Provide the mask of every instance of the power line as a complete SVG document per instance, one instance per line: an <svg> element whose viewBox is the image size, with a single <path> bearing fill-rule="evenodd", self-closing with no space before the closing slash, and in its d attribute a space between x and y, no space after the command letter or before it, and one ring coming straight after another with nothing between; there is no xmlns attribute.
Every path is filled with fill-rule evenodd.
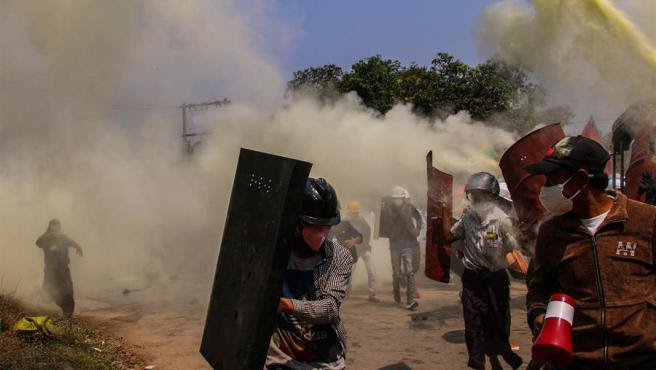
<svg viewBox="0 0 656 370"><path fill-rule="evenodd" d="M161 110L176 110L180 108L179 106L167 106L145 105L141 106L135 105L128 106L116 105L110 105L105 108L113 110L136 111L140 111Z"/></svg>

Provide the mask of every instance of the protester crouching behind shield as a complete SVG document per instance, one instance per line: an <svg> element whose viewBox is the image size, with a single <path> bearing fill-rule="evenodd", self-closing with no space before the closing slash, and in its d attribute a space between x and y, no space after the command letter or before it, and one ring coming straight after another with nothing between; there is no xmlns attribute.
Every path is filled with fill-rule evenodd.
<svg viewBox="0 0 656 370"><path fill-rule="evenodd" d="M65 317L72 317L74 311L75 305L72 279L69 264L70 260L68 250L70 248L74 248L79 256L83 255L81 247L75 242L62 233L61 224L58 220L54 219L49 222L46 232L39 237L35 244L44 251L44 272L43 289L52 301L54 301L62 310Z"/></svg>
<svg viewBox="0 0 656 370"><path fill-rule="evenodd" d="M390 213L387 217L390 221L388 233L391 262L393 274L393 293L395 302L399 304L401 300L400 294L401 280L405 280L407 303L405 307L410 310L417 309L415 277L415 259L419 258L419 243L417 238L420 233L422 222L421 214L419 212L410 201L410 194L404 188L397 186L392 191L391 197L393 204L389 207L387 207L383 210Z"/></svg>
<svg viewBox="0 0 656 370"><path fill-rule="evenodd" d="M463 212L461 217L449 231L445 230L450 241L464 240L459 254L465 269L462 276L462 293L461 297L465 324L465 337L469 357L468 366L474 369L484 369L486 354L490 359L493 369L501 369L498 354L514 369L518 369L522 362L521 358L512 351L509 341L510 315L510 302L509 279L505 270L509 265L508 261L518 244L512 234L512 222L506 213L498 207L500 190L498 180L489 173L481 172L473 175L469 178L465 187L465 192L470 204Z"/></svg>
<svg viewBox="0 0 656 370"><path fill-rule="evenodd" d="M340 306L345 297L351 274L353 258L348 250L328 239L331 227L340 223L339 205L335 189L324 179L309 178L306 185L294 243L283 283L283 289L279 304L277 326L272 336L266 362L267 369L310 369L319 368L344 369L346 362L346 332L340 318Z"/></svg>
<svg viewBox="0 0 656 370"><path fill-rule="evenodd" d="M352 224L349 220L342 218L341 222L337 225L331 228L329 239L346 248L350 252L353 259L353 270L355 270L355 266L357 263L359 254L355 246L363 241L363 236ZM352 286L350 280L346 296L349 297Z"/></svg>
<svg viewBox="0 0 656 370"><path fill-rule="evenodd" d="M372 248L370 243L371 233L371 228L367 222L361 214L361 204L356 201L352 201L346 204L344 221L349 222L361 236L361 240L352 240L346 244L353 244L356 250L358 256L358 260L362 260L367 270L369 301L376 303L380 301L376 298L376 292L375 285L376 281L374 264L372 256Z"/></svg>
<svg viewBox="0 0 656 370"><path fill-rule="evenodd" d="M542 160L524 168L531 174L546 176L546 183L540 193L540 201L553 217L542 223L538 233L534 257L531 261L526 281L528 289L526 298L528 323L536 335L541 330L550 296L555 293L564 293L575 299L576 309L572 325L573 361L566 369L656 369L656 291L655 244L656 207L631 200L618 191L606 191L608 176L603 172L610 154L594 140L580 136L564 138L551 147Z"/></svg>
<svg viewBox="0 0 656 370"><path fill-rule="evenodd" d="M349 250L354 260L354 264L357 263L360 255L355 247L359 244L363 242L363 234L353 225L352 220L347 217L343 217L338 225L332 227L329 235L329 239L334 240Z"/></svg>

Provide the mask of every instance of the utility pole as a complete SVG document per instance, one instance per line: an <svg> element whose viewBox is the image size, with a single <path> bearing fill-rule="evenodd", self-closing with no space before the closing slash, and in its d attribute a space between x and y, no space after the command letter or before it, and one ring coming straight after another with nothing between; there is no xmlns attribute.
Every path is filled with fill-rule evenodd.
<svg viewBox="0 0 656 370"><path fill-rule="evenodd" d="M189 128L188 119L188 113L195 111L204 111L213 108L218 108L227 105L231 101L225 98L222 100L218 100L210 102L194 103L187 104L183 103L180 107L182 111L182 134L181 136L183 140L184 150L185 154L189 156L193 154L195 146L199 144L199 142L194 143L192 138L211 134L211 132L191 132Z"/></svg>

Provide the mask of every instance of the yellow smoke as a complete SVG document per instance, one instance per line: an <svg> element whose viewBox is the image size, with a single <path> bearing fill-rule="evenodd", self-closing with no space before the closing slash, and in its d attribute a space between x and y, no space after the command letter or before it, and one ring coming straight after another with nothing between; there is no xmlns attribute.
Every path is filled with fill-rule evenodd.
<svg viewBox="0 0 656 370"><path fill-rule="evenodd" d="M516 0L501 0L486 9L479 24L478 34L481 50L486 53L495 54L511 63L525 66L533 70L546 89L552 103L571 105L579 115L586 117L592 113L597 117L611 117L605 122L608 126L612 117L616 117L630 104L636 101L653 99L656 80L656 50L650 42L656 39L656 29L651 27L654 5L652 1L633 0L621 3L622 9L631 10L631 19L609 0L533 0L529 2Z"/></svg>
<svg viewBox="0 0 656 370"><path fill-rule="evenodd" d="M596 18L597 22L602 25L616 36L618 40L627 44L643 62L650 66L656 73L656 50L649 42L645 35L641 33L631 21L608 0L587 0L585 1L576 1L584 6L592 17ZM535 2L546 3L554 3L553 1L537 0ZM581 19L582 23L586 19Z"/></svg>

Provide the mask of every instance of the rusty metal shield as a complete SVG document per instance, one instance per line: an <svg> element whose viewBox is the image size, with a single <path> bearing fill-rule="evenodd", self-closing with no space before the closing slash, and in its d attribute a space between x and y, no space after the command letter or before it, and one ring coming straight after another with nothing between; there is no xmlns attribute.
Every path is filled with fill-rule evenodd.
<svg viewBox="0 0 656 370"><path fill-rule="evenodd" d="M426 157L427 165L428 193L427 194L427 224L426 239L425 262L425 275L430 279L445 283L449 283L450 277L451 257L452 253L450 244L446 242L445 233L452 223L453 208L453 176L443 172L433 167L433 159L431 150Z"/></svg>
<svg viewBox="0 0 656 370"><path fill-rule="evenodd" d="M637 132L632 145L630 163L625 175L625 194L631 199L645 202L645 194L640 194L639 190L641 181L643 174L648 173L653 177L656 177L656 164L653 159L654 155L652 147L652 140L653 130L650 126L646 126Z"/></svg>
<svg viewBox="0 0 656 370"><path fill-rule="evenodd" d="M582 130L581 135L582 136L586 137L595 141L601 143L602 141L601 135L597 125L592 116L591 116L589 120Z"/></svg>
<svg viewBox="0 0 656 370"><path fill-rule="evenodd" d="M269 344L274 328L284 275L290 254L304 189L311 167L309 163L249 150L241 149L230 200L200 351L211 366L216 369L263 369Z"/></svg>
<svg viewBox="0 0 656 370"><path fill-rule="evenodd" d="M527 234L533 234L538 223L546 215L546 211L542 206L539 200L540 189L546 180L544 176L534 176L524 170L522 166L541 160L549 148L558 141L566 136L559 123L543 127L528 134L517 141L502 155L499 165L510 192L518 219L518 225L521 231Z"/></svg>
<svg viewBox="0 0 656 370"><path fill-rule="evenodd" d="M619 179L614 178L619 174L621 178L613 183L613 187L618 188L626 194L629 198L644 201L644 197L640 195L640 183L643 174L649 174L653 176L656 172L656 164L653 159L654 151L654 122L656 122L656 102L642 102L633 104L617 118L612 127L613 159L614 164L613 173L614 181ZM624 153L628 150L632 151L628 169L624 172Z"/></svg>
<svg viewBox="0 0 656 370"><path fill-rule="evenodd" d="M603 146L604 145L602 137L597 125L592 116L591 116L588 122L581 132L581 136L583 136L593 140L599 143ZM613 163L612 158L608 162L606 166L604 171L607 175L611 175L613 170Z"/></svg>

